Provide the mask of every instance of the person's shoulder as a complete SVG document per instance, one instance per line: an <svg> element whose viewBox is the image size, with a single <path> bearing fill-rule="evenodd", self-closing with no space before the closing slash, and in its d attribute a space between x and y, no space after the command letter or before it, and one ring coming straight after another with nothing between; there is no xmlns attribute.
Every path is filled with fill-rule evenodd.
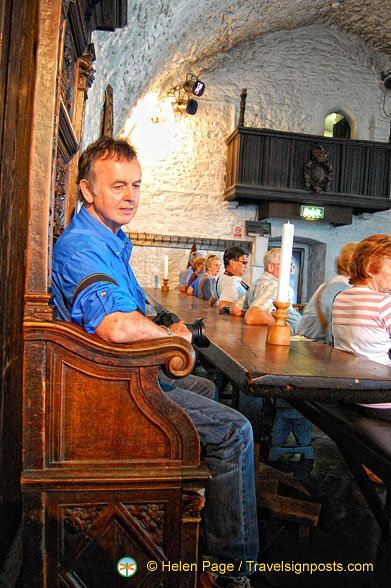
<svg viewBox="0 0 391 588"><path fill-rule="evenodd" d="M334 279L321 285L317 291L317 293L322 289L321 293L326 297L335 296L342 292L346 290L351 290L351 285L345 280L336 280Z"/></svg>
<svg viewBox="0 0 391 588"><path fill-rule="evenodd" d="M60 262L64 263L72 258L76 253L89 252L101 252L105 250L106 246L105 242L99 237L99 235L89 231L85 232L79 231L69 225L58 239L53 249L53 260L56 262Z"/></svg>

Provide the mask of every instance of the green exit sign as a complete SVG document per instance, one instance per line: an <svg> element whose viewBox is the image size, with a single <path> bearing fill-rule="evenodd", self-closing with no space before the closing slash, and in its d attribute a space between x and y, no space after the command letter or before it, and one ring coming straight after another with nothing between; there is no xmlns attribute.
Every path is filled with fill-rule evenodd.
<svg viewBox="0 0 391 588"><path fill-rule="evenodd" d="M301 211L300 216L308 220L314 220L323 219L324 217L324 208L322 207L308 206L301 206Z"/></svg>

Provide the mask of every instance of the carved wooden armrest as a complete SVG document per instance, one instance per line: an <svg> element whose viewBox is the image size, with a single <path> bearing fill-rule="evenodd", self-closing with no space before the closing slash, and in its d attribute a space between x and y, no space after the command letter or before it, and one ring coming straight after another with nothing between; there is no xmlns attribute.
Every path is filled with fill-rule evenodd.
<svg viewBox="0 0 391 588"><path fill-rule="evenodd" d="M184 339L180 337L170 337L154 340L132 343L125 343L117 344L105 341L97 336L86 332L83 328L77 325L63 321L48 322L44 321L33 321L25 320L24 325L25 340L32 340L51 341L76 352L81 347L86 356L109 365L134 366L156 366L161 365L166 373L172 377L182 377L186 375L192 370L195 360L194 348Z"/></svg>
<svg viewBox="0 0 391 588"><path fill-rule="evenodd" d="M156 340L125 344L114 344L87 333L82 327L63 321L26 321L24 323L25 347L25 393L24 414L26 446L35 448L34 453L26 452L25 470L32 471L45 461L49 470L59 467L67 469L82 463L99 467L110 464L111 471L119 466L119 476L123 475L123 468L132 463L132 471L142 460L144 470L150 472L156 467L166 469L168 464L193 466L199 464L200 452L198 435L188 415L165 394L158 384L158 370L161 365L171 377L180 377L189 374L194 364L195 355L192 346L183 338L169 337Z"/></svg>

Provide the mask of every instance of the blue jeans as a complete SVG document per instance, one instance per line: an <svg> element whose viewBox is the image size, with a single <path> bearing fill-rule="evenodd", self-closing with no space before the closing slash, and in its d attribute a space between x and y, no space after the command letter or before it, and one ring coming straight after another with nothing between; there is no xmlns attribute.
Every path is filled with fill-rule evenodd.
<svg viewBox="0 0 391 588"><path fill-rule="evenodd" d="M163 370L159 368L158 376L159 382L174 387L178 387L183 390L190 391L207 398L217 400L217 390L215 384L209 379L191 374L177 379L170 378L164 374ZM162 390L166 391L164 386Z"/></svg>
<svg viewBox="0 0 391 588"><path fill-rule="evenodd" d="M254 473L253 438L251 425L245 417L235 410L186 390L176 388L166 394L185 410L195 426L200 438L204 460L209 466L212 476L205 486L205 504L202 514L204 537L203 559L208 560L213 563L235 563L236 572L229 574L242 576L250 574L246 561L256 561L258 553L258 531Z"/></svg>

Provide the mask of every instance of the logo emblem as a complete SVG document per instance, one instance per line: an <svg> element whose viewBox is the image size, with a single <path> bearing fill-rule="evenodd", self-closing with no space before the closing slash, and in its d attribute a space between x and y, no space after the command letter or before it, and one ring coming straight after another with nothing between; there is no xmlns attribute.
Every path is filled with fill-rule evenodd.
<svg viewBox="0 0 391 588"><path fill-rule="evenodd" d="M127 577L133 576L136 573L137 569L137 564L135 560L129 557L123 557L118 561L117 565L117 569L118 573L122 576Z"/></svg>

